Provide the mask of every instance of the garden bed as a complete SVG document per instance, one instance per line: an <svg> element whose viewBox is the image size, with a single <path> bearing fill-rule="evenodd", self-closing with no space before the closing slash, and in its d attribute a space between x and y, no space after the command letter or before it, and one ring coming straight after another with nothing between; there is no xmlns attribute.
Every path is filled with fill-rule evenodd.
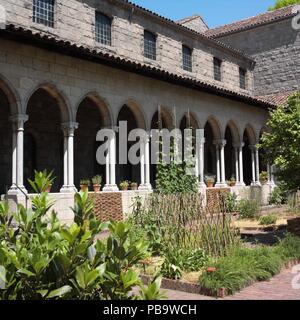
<svg viewBox="0 0 300 320"><path fill-rule="evenodd" d="M161 287L162 289L179 291L188 293L195 294L203 295L211 297L224 298L230 295L226 289L227 288L220 288L217 293L211 290L204 288L199 284L195 282L190 282L182 280L175 280L163 278L162 280ZM285 269L289 269L300 263L300 260L295 260L287 262L282 268L281 271L284 271ZM149 285L152 281L152 277L148 275L141 275L142 280L145 285ZM244 288L248 287L252 285L258 281L250 281Z"/></svg>

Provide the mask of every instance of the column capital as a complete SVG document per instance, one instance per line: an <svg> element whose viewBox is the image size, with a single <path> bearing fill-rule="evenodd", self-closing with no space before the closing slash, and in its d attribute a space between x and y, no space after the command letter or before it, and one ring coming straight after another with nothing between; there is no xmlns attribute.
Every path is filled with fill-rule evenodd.
<svg viewBox="0 0 300 320"><path fill-rule="evenodd" d="M63 131L66 136L68 135L72 135L77 128L78 130L78 125L80 125L76 122L66 122L61 124L61 127Z"/></svg>
<svg viewBox="0 0 300 320"><path fill-rule="evenodd" d="M29 117L27 114L18 114L10 116L9 120L13 123L14 126L18 126L17 127L22 129L24 125L24 123L28 121Z"/></svg>
<svg viewBox="0 0 300 320"><path fill-rule="evenodd" d="M240 143L235 143L234 142L233 147L237 149L242 148L244 148L245 144L246 143L242 142Z"/></svg>
<svg viewBox="0 0 300 320"><path fill-rule="evenodd" d="M257 151L258 149L257 145L249 145L249 149L252 151Z"/></svg>
<svg viewBox="0 0 300 320"><path fill-rule="evenodd" d="M227 140L223 139L217 139L219 140L215 140L214 139L213 144L220 147L225 147L227 143Z"/></svg>

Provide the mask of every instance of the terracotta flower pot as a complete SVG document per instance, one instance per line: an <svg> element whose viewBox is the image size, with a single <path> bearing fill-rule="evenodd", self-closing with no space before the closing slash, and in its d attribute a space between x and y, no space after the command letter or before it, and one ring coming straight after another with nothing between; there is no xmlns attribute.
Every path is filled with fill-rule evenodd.
<svg viewBox="0 0 300 320"><path fill-rule="evenodd" d="M213 188L214 186L214 182L207 182L207 187L209 188Z"/></svg>
<svg viewBox="0 0 300 320"><path fill-rule="evenodd" d="M234 187L236 184L236 182L230 182L229 186L230 184L230 187Z"/></svg>
<svg viewBox="0 0 300 320"><path fill-rule="evenodd" d="M131 185L131 190L135 190L134 191L138 190L138 185L133 185L132 187Z"/></svg>
<svg viewBox="0 0 300 320"><path fill-rule="evenodd" d="M48 188L46 190L47 193L51 193L52 184L50 184Z"/></svg>
<svg viewBox="0 0 300 320"><path fill-rule="evenodd" d="M101 189L101 185L93 185L94 192L96 193L100 192Z"/></svg>
<svg viewBox="0 0 300 320"><path fill-rule="evenodd" d="M87 192L89 188L89 186L87 185L80 185L81 191L83 192Z"/></svg>

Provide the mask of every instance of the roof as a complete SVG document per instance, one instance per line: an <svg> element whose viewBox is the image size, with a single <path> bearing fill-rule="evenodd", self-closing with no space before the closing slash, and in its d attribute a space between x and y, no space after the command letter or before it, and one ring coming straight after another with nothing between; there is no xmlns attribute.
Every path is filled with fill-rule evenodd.
<svg viewBox="0 0 300 320"><path fill-rule="evenodd" d="M205 32L205 35L214 38L220 37L229 34L243 31L257 27L262 25L271 23L285 19L296 15L297 14L292 12L295 5L291 5L277 10L271 11L252 17L232 23L217 27L218 28L211 29Z"/></svg>
<svg viewBox="0 0 300 320"><path fill-rule="evenodd" d="M242 102L268 110L270 108L276 107L275 105L260 98L253 97L249 95L227 89L213 84L187 77L148 65L136 62L113 54L107 53L85 46L74 44L51 35L40 32L33 32L33 30L11 24L6 26L6 29L0 29L0 36L13 41L16 41L30 45L36 46L46 50L51 51L85 60L86 60L116 68L137 74L189 88L227 98L233 100Z"/></svg>
<svg viewBox="0 0 300 320"><path fill-rule="evenodd" d="M185 25L187 23L197 19L200 19L205 26L206 26L208 30L209 28L207 24L202 17L203 16L201 16L197 14L190 16L176 21L177 24L181 25Z"/></svg>
<svg viewBox="0 0 300 320"><path fill-rule="evenodd" d="M263 96L260 96L259 98L264 100L268 101L268 102L278 106L281 105L285 104L290 96L296 93L298 91L283 91L285 92L281 92L267 95Z"/></svg>
<svg viewBox="0 0 300 320"><path fill-rule="evenodd" d="M245 59L251 62L254 62L253 58L249 56L240 50L232 47L229 45L221 42L216 39L213 39L205 34L206 33L201 33L194 30L173 20L160 15L150 10L140 6L130 1L126 0L116 0L119 1L122 5L122 3L131 7L131 8L139 10L144 13L152 16L159 19L163 22L167 23L178 29L183 30L200 38L207 41L212 44L218 47L226 50L230 52L235 55Z"/></svg>

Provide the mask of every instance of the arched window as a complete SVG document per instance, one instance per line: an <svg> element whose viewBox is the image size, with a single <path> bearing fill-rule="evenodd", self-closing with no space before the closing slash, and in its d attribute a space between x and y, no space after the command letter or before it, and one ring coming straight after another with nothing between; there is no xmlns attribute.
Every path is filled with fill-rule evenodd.
<svg viewBox="0 0 300 320"><path fill-rule="evenodd" d="M156 60L156 35L150 32L145 30L144 33L144 56L149 59Z"/></svg>
<svg viewBox="0 0 300 320"><path fill-rule="evenodd" d="M111 46L111 29L112 19L107 16L99 12L96 12L96 24L95 22L96 30L96 41L102 44Z"/></svg>
<svg viewBox="0 0 300 320"><path fill-rule="evenodd" d="M55 0L33 0L33 22L39 23L49 27L54 27L54 12Z"/></svg>
<svg viewBox="0 0 300 320"><path fill-rule="evenodd" d="M188 47L184 45L182 47L182 56L183 70L185 70L191 72L192 72L192 50Z"/></svg>

